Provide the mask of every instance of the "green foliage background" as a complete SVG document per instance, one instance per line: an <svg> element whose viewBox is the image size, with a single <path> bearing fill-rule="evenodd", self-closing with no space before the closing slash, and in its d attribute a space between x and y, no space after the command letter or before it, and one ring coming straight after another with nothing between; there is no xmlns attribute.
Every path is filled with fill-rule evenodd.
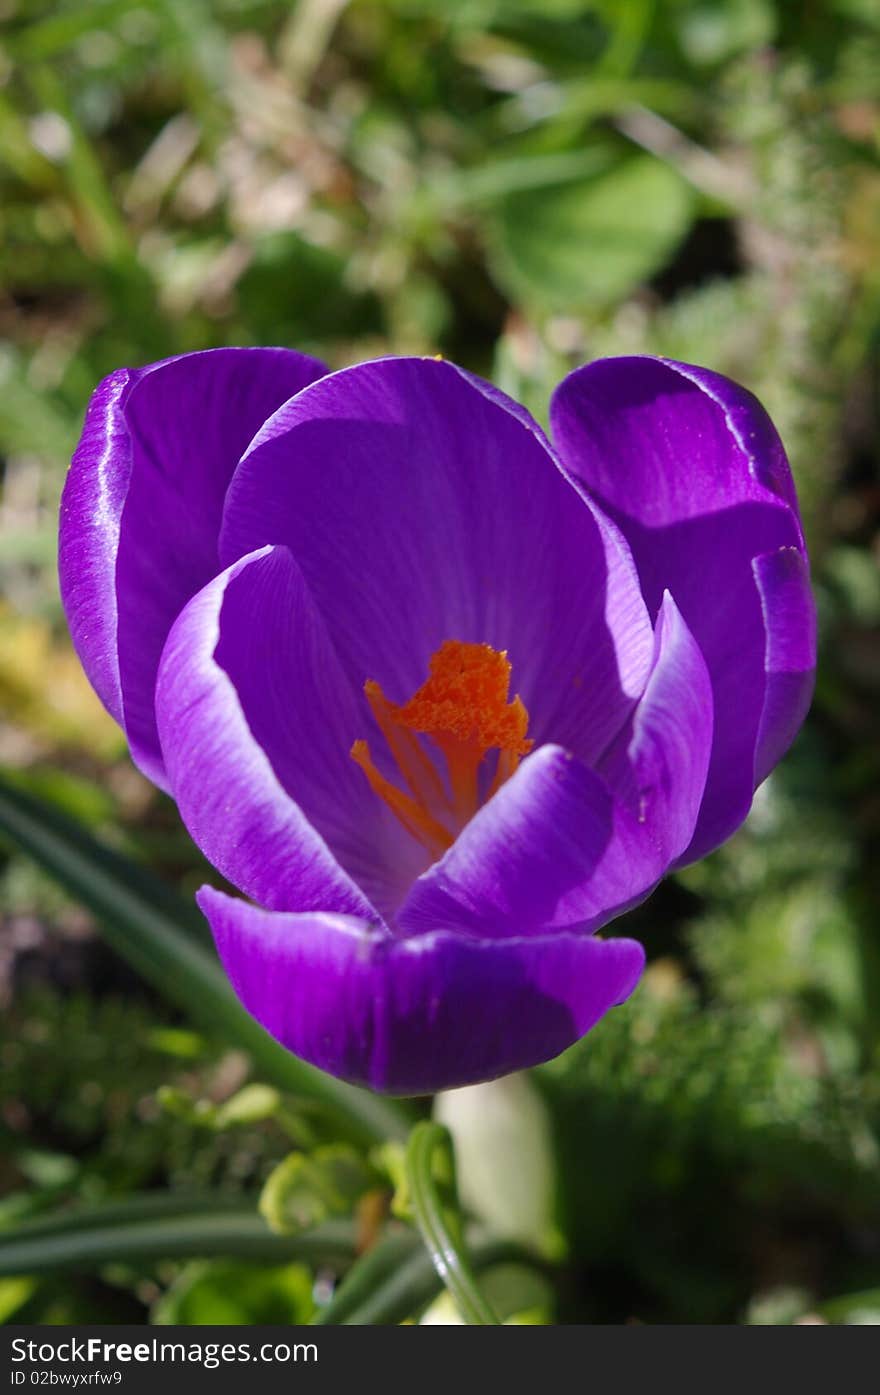
<svg viewBox="0 0 880 1395"><path fill-rule="evenodd" d="M880 477L876 458L880 306L880 15L871 0L667 0L305 0L289 5L251 0L3 0L0 4L0 577L0 759L18 787L44 798L188 895L204 874L170 804L142 782L81 675L64 630L53 569L58 495L89 391L112 368L218 344L281 343L318 353L336 367L382 353L442 353L493 379L544 418L551 387L575 364L609 353L655 352L705 364L744 381L767 405L787 443L805 510L820 610L822 659L815 706L794 751L758 795L750 821L725 849L668 883L630 919L652 962L641 990L581 1045L534 1075L549 1109L557 1174L557 1259L548 1276L494 1267L485 1282L500 1309L537 1321L880 1322ZM159 1190L245 1206L291 1149L313 1169L297 1172L296 1204L366 1224L364 1201L338 1189L327 1121L286 1098L239 1094L253 1076L247 1056L195 1030L102 945L88 916L10 846L0 863L3 927L0 942L0 1235L13 1235L24 1218ZM344 1265L306 1253L223 1254L205 1244L195 1259L131 1258L0 1280L0 1320L306 1321L322 1307ZM392 1173L374 1158L373 1198L382 1216ZM426 1301L415 1280L394 1317L415 1317Z"/></svg>

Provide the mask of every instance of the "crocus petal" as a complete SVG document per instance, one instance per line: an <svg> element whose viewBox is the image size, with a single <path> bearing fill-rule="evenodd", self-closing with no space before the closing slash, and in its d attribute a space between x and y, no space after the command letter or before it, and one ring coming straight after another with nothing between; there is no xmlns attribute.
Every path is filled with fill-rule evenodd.
<svg viewBox="0 0 880 1395"><path fill-rule="evenodd" d="M562 927L592 931L647 895L667 869L646 825L613 795L602 777L565 749L548 745L535 752L466 826L445 855L416 881L397 919L409 934L422 934L445 926L484 937L526 936Z"/></svg>
<svg viewBox="0 0 880 1395"><path fill-rule="evenodd" d="M806 559L797 548L785 548L755 558L753 567L765 620L767 643L765 659L766 687L756 752L756 784L765 779L791 744L808 710L813 693L816 661L816 616Z"/></svg>
<svg viewBox="0 0 880 1395"><path fill-rule="evenodd" d="M192 837L212 863L235 885L271 908L328 910L370 916L376 913L333 856L326 843L282 785L268 757L253 733L234 681L217 659L219 649L240 640L240 624L223 624L227 594L235 601L252 599L260 587L264 598L254 628L272 641L289 617L280 613L285 605L291 606L290 627L303 652L322 646L320 620L309 610L307 594L296 592L293 562L268 549L221 574L188 603L173 626L160 663L156 695L157 722L172 792ZM288 698L290 711L278 737L297 736L301 717L311 720L302 745L307 764L312 751L309 738L316 736L326 710L318 686L328 667L326 661L317 671L304 665L287 694L278 690L277 671L256 669L253 682L265 690L267 706Z"/></svg>
<svg viewBox="0 0 880 1395"><path fill-rule="evenodd" d="M282 349L223 349L185 355L139 370L121 370L104 380L93 396L65 487L61 513L60 558L61 590L74 642L88 675L108 709L124 725L135 761L157 784L166 785L152 709L158 660L170 627L185 602L218 570L217 541L224 495L236 463L258 428L281 403L326 371L323 365L305 355Z"/></svg>
<svg viewBox="0 0 880 1395"><path fill-rule="evenodd" d="M668 591L661 605L655 629L655 661L646 689L624 731L601 760L599 769L611 787L648 828L667 866L689 846L702 803L712 747L713 705L711 682L705 660Z"/></svg>
<svg viewBox="0 0 880 1395"><path fill-rule="evenodd" d="M122 725L123 709L116 642L117 624L115 577L120 521L131 471L131 445L124 414L125 403L133 385L145 370L119 369L104 379L94 391L87 408L82 433L65 483L60 508L59 556L60 590L73 643L88 678L111 715Z"/></svg>
<svg viewBox="0 0 880 1395"><path fill-rule="evenodd" d="M618 523L632 550L650 612L656 613L665 589L671 591L709 667L714 699L713 751L701 813L682 863L696 859L723 841L746 816L757 781L766 770L758 752L764 707L771 702L774 728L790 733L803 711L803 685L788 688L794 705L787 709L785 689L774 682L775 697L768 698L767 653L777 645L769 633L779 627L790 635L792 618L763 606L752 565L755 557L787 547L804 550L792 479L781 443L768 417L751 394L717 374L664 360L634 358L600 361L572 373L557 390L550 410L554 439L565 463ZM811 602L803 593L796 618L803 648L812 635Z"/></svg>
<svg viewBox="0 0 880 1395"><path fill-rule="evenodd" d="M335 646L356 687L373 677L393 701L405 701L425 679L429 657L447 639L487 643L510 654L514 686L531 714L530 736L563 742L588 760L599 753L618 730L646 682L652 655L651 627L626 545L561 470L536 424L501 394L448 363L418 358L372 362L326 376L283 407L262 430L236 470L224 511L220 556L225 564L269 542L290 547L328 625Z"/></svg>
<svg viewBox="0 0 880 1395"><path fill-rule="evenodd" d="M567 933L530 938L485 941L444 931L403 940L354 917L269 913L205 887L198 901L211 926L223 965L244 1007L286 1048L332 1074L393 1094L422 1094L488 1079L549 1060L587 1032L610 1007L626 999L636 984L645 960L641 945L623 938L609 941Z"/></svg>
<svg viewBox="0 0 880 1395"><path fill-rule="evenodd" d="M157 721L171 789L193 839L217 868L240 889L271 909L335 911L377 917L369 892L377 891L385 910L393 897L386 882L399 883L397 897L424 865L427 857L374 797L348 753L362 723L348 678L341 669L301 573L286 548L268 548L238 562L210 582L185 607L173 627L161 660L156 696Z"/></svg>

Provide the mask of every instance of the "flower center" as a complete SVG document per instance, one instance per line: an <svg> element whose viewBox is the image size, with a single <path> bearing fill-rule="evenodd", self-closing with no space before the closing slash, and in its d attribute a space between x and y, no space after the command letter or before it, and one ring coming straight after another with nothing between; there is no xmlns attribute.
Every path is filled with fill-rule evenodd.
<svg viewBox="0 0 880 1395"><path fill-rule="evenodd" d="M350 754L363 771L372 789L392 810L402 825L436 857L440 857L480 806L480 767L490 751L498 752L493 773L490 768L483 782L486 800L514 773L522 756L528 753L534 743L526 738L529 716L519 696L508 702L511 668L505 651L497 651L488 645L446 640L429 660L429 677L404 705L388 701L377 682L367 680L364 690L374 717L410 793L406 793L376 770L366 740L355 741ZM441 776L421 738L427 738L445 759L445 780Z"/></svg>

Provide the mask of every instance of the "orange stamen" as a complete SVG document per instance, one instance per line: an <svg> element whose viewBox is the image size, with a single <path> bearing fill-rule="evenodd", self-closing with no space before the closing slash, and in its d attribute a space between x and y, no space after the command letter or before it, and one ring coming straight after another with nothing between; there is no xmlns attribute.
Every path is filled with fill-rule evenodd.
<svg viewBox="0 0 880 1395"><path fill-rule="evenodd" d="M425 806L442 803L445 797L442 782L436 768L423 748L416 734L398 721L396 705L389 702L376 682L369 680L364 684L364 691L375 719L404 778L416 800Z"/></svg>
<svg viewBox="0 0 880 1395"><path fill-rule="evenodd" d="M372 679L364 687L372 712L411 794L405 794L377 771L365 741L356 741L350 753L365 774L374 792L384 800L411 834L424 844L436 859L451 844L457 831L476 813L480 802L478 772L488 752L498 750L497 765L486 795L489 799L514 772L534 743L526 738L528 714L519 696L508 703L511 668L505 651L496 651L488 645L448 640L431 656L428 679L404 705L390 702ZM446 760L449 793L419 737L430 739Z"/></svg>
<svg viewBox="0 0 880 1395"><path fill-rule="evenodd" d="M352 745L351 756L364 772L373 791L386 802L403 826L437 858L451 845L453 838L421 805L398 789L377 770L371 758L367 741L359 740Z"/></svg>

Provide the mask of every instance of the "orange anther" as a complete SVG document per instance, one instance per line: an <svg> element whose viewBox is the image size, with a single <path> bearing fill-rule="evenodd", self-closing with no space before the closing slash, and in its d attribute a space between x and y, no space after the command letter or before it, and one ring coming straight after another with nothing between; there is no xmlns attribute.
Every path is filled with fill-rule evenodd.
<svg viewBox="0 0 880 1395"><path fill-rule="evenodd" d="M479 771L489 751L498 751L495 772L484 794L489 799L512 774L534 743L525 737L529 716L519 696L508 702L511 668L506 653L486 645L447 640L429 661L429 677L406 703L398 706L387 699L378 684L371 680L364 687L371 710L411 794L405 794L377 771L365 741L356 741L351 754L364 771L375 793L386 802L410 833L437 858L451 844L457 831L475 814L480 804ZM427 737L445 758L449 790L420 738Z"/></svg>

